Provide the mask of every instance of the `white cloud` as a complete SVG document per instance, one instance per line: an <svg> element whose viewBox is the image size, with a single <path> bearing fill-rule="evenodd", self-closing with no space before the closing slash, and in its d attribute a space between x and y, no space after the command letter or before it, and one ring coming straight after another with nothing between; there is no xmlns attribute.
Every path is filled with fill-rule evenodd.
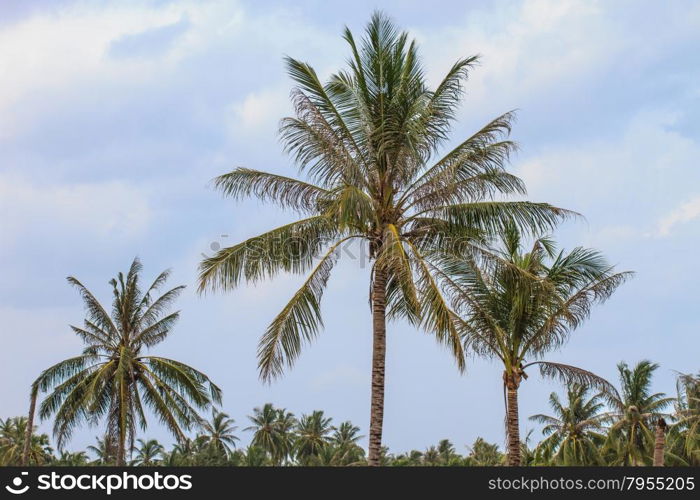
<svg viewBox="0 0 700 500"><path fill-rule="evenodd" d="M58 184L54 185L35 183L19 177L2 174L0 178L0 213L4 214L0 221L0 230L3 236L3 250L8 250L23 234L39 234L45 231L47 236L79 234L84 238L108 240L115 238L128 239L145 233L153 216L147 193L144 189L119 181L96 183Z"/></svg>
<svg viewBox="0 0 700 500"><path fill-rule="evenodd" d="M700 196L697 196L682 204L660 220L657 226L656 235L661 237L669 235L674 227L680 224L687 223L700 217Z"/></svg>
<svg viewBox="0 0 700 500"><path fill-rule="evenodd" d="M516 174L523 178L532 199L545 200L583 213L594 227L600 227L604 224L614 227L626 226L625 235L629 237L629 227L635 227L639 235L643 234L660 214L668 211L680 200L689 198L688 188L700 182L700 174L695 167L697 157L700 153L700 143L680 133L675 126L682 116L677 113L656 110L639 113L629 121L621 134L603 139L595 139L545 148L541 154L527 158L516 168ZM677 215L670 222L674 223L686 215ZM683 214L691 212L689 207Z"/></svg>
<svg viewBox="0 0 700 500"><path fill-rule="evenodd" d="M242 100L233 105L229 123L232 133L252 133L264 130L274 133L277 129L276 124L282 117L290 114L291 108L288 88L263 90L249 94Z"/></svg>

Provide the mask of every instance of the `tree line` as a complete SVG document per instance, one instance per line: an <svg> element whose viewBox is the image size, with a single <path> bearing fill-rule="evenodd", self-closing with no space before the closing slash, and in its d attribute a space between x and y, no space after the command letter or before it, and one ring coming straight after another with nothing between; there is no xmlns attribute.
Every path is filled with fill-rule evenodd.
<svg viewBox="0 0 700 500"><path fill-rule="evenodd" d="M575 384L567 388L563 395L553 392L549 398L550 414L535 414L528 419L542 425L542 439L534 444L531 430L519 444L523 466L650 465L700 466L700 375L678 375L675 397L651 392L652 375L659 366L645 359L631 367L623 362L618 365L621 400L611 399L609 395ZM359 427L346 420L337 425L321 410L297 417L287 410L268 404L253 410L243 431L251 436L248 446L241 447L238 427L229 415L214 408L210 419L201 419L197 425L198 432L167 449L155 439L138 439L129 451L127 465L138 466L367 466L366 450L358 443L363 437ZM478 437L461 455L450 440L444 439L426 449L395 454L383 446L379 463L384 466L507 466L507 455L495 444ZM47 435L34 433L30 445L29 464L59 466L116 465L119 446L107 433L84 451L55 453ZM20 465L26 431L26 416L0 420L0 465Z"/></svg>

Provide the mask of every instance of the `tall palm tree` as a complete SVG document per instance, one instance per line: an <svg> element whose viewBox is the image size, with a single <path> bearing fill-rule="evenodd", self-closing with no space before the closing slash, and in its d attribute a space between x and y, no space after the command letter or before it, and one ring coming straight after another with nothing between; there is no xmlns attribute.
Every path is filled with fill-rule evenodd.
<svg viewBox="0 0 700 500"><path fill-rule="evenodd" d="M610 384L588 371L568 365L544 361L542 356L562 346L571 334L589 315L593 305L605 301L631 273L616 273L599 252L578 247L569 253L557 252L553 241L547 238L537 238L528 252L524 251L520 232L513 226L509 226L502 233L500 246L481 258L443 256L437 269L438 277L448 294L452 296L453 309L463 318L459 323L466 348L479 355L500 360L503 365L503 384L506 409L506 429L509 465L520 465L520 444L518 409L518 390L528 367L538 365L543 376L558 377L570 383L575 382L615 390Z"/></svg>
<svg viewBox="0 0 700 500"><path fill-rule="evenodd" d="M434 90L428 87L415 43L380 12L374 14L359 45L348 28L343 32L351 53L348 69L335 73L325 85L309 64L287 57L288 72L297 85L292 94L296 116L283 119L280 132L285 148L307 178L303 180L240 167L215 179L215 185L225 194L236 199L253 196L299 212L302 218L217 252L200 264L200 291L233 289L243 281L256 282L284 272L311 273L261 337L257 354L261 379L269 382L294 363L304 345L314 340L322 327L320 301L342 245L355 240L366 246L372 263L370 293L373 341L370 410L369 465L379 465L383 422L387 319L404 318L434 334L438 341L448 346L461 370L464 366L464 352L447 304L442 299L426 263L434 252L469 243L514 221L532 231L550 228L571 213L543 203L498 200L504 195L525 193L522 181L504 170L515 143L508 140L513 114L499 116L445 154L438 157L448 140L467 74L477 60L476 56L458 60Z"/></svg>
<svg viewBox="0 0 700 500"><path fill-rule="evenodd" d="M252 425L243 430L255 432L250 446L266 451L274 465L281 465L291 454L294 442L293 430L297 424L293 414L285 409L276 409L272 404L268 403L261 408L254 408L253 415L248 417Z"/></svg>
<svg viewBox="0 0 700 500"><path fill-rule="evenodd" d="M330 435L333 429L331 418L325 417L323 411L314 411L309 415L303 415L299 420L296 428L297 436L295 447L297 460L301 463L306 465L315 457L319 455L324 448L328 445L331 440Z"/></svg>
<svg viewBox="0 0 700 500"><path fill-rule="evenodd" d="M201 437L205 445L209 447L214 453L223 456L228 457L232 451L236 446L236 442L240 439L233 433L237 428L234 424L234 420L230 418L227 414L214 409L212 415L212 420L208 422L203 422L202 427L203 433Z"/></svg>
<svg viewBox="0 0 700 500"><path fill-rule="evenodd" d="M147 440L138 439L139 446L136 449L136 456L132 463L132 465L145 467L159 465L162 461L163 455L165 451L164 447L157 440L153 439Z"/></svg>
<svg viewBox="0 0 700 500"><path fill-rule="evenodd" d="M539 444L537 454L543 457L544 461L556 465L603 465L603 458L599 451L606 437L601 433L604 403L602 394L596 394L589 398L589 389L583 386L575 384L568 388L566 404L562 402L554 391L550 396L549 403L554 413L553 416L541 414L533 415L529 419L544 425L543 434L548 437Z"/></svg>
<svg viewBox="0 0 700 500"><path fill-rule="evenodd" d="M221 391L206 375L179 361L161 357L145 355L144 352L165 340L179 317L179 311L165 315L168 308L185 287L181 286L172 289L159 296L154 295L169 277L169 271L162 272L144 293L140 288L139 277L142 267L139 260L135 259L126 275L119 273L118 277L110 281L113 293L111 314L80 281L73 277L68 277L68 282L77 288L85 304L87 315L82 328L70 326L86 346L79 356L67 359L43 371L31 388L33 393L52 391L40 405L40 418L45 419L55 414L53 431L59 448L70 438L74 428L84 422L91 425L105 419L106 431L117 443L116 465L124 465L127 443L133 444L136 428L146 429L147 424L145 408L150 408L178 440L184 439L184 430L201 421L196 409L207 409L213 402L220 402Z"/></svg>
<svg viewBox="0 0 700 500"><path fill-rule="evenodd" d="M658 369L659 365L648 360L643 360L631 368L624 362L617 364L621 387L619 393L611 393L608 398L608 403L611 409L606 418L611 424L609 435L609 447L615 450L613 465L650 465L652 461L652 455L655 438L653 429L660 418L670 417L664 410L674 403L674 398L666 397L664 393L651 393L652 374Z"/></svg>

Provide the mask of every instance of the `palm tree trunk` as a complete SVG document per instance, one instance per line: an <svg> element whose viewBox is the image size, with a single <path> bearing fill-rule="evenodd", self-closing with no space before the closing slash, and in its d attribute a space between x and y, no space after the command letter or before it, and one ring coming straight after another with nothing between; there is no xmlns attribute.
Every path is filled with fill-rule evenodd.
<svg viewBox="0 0 700 500"><path fill-rule="evenodd" d="M659 418L656 425L655 434L655 440L653 460L653 466L664 466L664 459L665 437L666 424L664 418Z"/></svg>
<svg viewBox="0 0 700 500"><path fill-rule="evenodd" d="M27 421L27 426L25 432L25 437L23 445L23 450L20 465L25 466L28 464L32 438L34 423L34 416L36 408L36 403L38 395L38 386L36 383L32 385L30 397L30 406Z"/></svg>
<svg viewBox="0 0 700 500"><path fill-rule="evenodd" d="M375 269L372 291L373 327L373 345L370 419L368 465L373 466L380 466L384 405L385 371L386 341L386 294L387 274L386 270L377 265Z"/></svg>
<svg viewBox="0 0 700 500"><path fill-rule="evenodd" d="M508 447L507 460L507 465L512 466L519 466L521 461L519 427L518 396L518 385L513 376L504 374L507 398L506 405L506 427Z"/></svg>

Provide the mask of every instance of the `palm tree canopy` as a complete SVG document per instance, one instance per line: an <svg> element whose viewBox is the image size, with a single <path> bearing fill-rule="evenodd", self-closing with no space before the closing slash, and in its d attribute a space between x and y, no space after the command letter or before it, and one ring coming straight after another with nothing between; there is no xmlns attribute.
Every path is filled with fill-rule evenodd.
<svg viewBox="0 0 700 500"><path fill-rule="evenodd" d="M606 421L612 425L608 436L608 448L612 449L616 458L614 464L650 464L654 441L654 428L656 421L660 418L671 418L664 410L673 404L674 398L666 397L665 393L652 393L651 386L654 372L658 369L659 365L648 360L642 360L633 367L629 366L624 362L617 364L621 388L618 394L607 394L608 404L612 410L606 414Z"/></svg>
<svg viewBox="0 0 700 500"><path fill-rule="evenodd" d="M592 307L607 300L619 286L632 276L631 272L615 272L598 251L578 247L569 252L557 251L554 242L545 236L535 239L529 250L525 251L521 235L515 226L508 226L501 236L500 246L488 249L476 257L442 256L436 269L441 283L451 298L454 309L461 317L460 326L466 348L482 356L501 359L508 373L523 373L526 367L537 364L543 376L560 378L569 383L576 382L614 392L612 385L588 371L563 364L541 361L542 355L561 347L590 314Z"/></svg>
<svg viewBox="0 0 700 500"><path fill-rule="evenodd" d="M158 291L168 279L169 271L162 272L144 292L140 283L141 263L135 259L126 275L119 273L116 279L109 281L114 295L111 309L105 308L85 286L74 277L69 277L68 282L77 288L84 302L87 316L82 327L70 326L74 333L80 337L86 347L80 355L63 361L43 371L36 383L41 392L52 391L40 405L40 415L43 420L55 414L53 429L60 449L77 426L84 422L92 425L106 418L108 435L116 439L127 435L132 444L137 427L146 428L147 423L145 409L149 408L178 440L184 437L183 430L200 421L197 411L221 400L221 391L206 375L179 361L150 355L144 352L165 340L179 317L179 312L167 313L168 309L184 288L180 285L158 296Z"/></svg>
<svg viewBox="0 0 700 500"><path fill-rule="evenodd" d="M152 466L158 464L161 460L165 451L164 447L157 440L153 439L147 440L138 439L138 444L136 456L133 462L133 465L144 466Z"/></svg>
<svg viewBox="0 0 700 500"><path fill-rule="evenodd" d="M556 393L551 393L549 400L554 415L537 414L530 417L531 420L544 425L542 432L547 438L539 444L537 452L547 458L551 457L555 463L562 465L585 465L602 464L602 458L598 450L604 439L603 435L598 431L602 429L603 394L599 393L589 397L589 388L575 384L568 388L566 404L562 402Z"/></svg>
<svg viewBox="0 0 700 500"><path fill-rule="evenodd" d="M319 304L342 243L358 239L368 246L374 270L388 274L387 295L388 318L401 317L434 333L439 341L449 347L461 369L464 365L463 347L447 305L443 300L426 264L434 253L471 244L513 222L532 233L548 229L572 213L543 203L502 200L503 196L525 194L523 182L504 169L516 145L508 139L514 115L506 112L445 152L469 70L477 63L477 56L457 60L434 90L427 86L416 43L379 12L369 22L363 39L358 42L348 28L343 32L351 53L347 68L336 73L324 84L310 64L287 57L288 73L296 85L292 94L295 116L282 119L280 133L286 151L292 156L305 180L240 167L214 180L218 190L235 199L253 196L299 213L303 218L217 252L200 264L200 290L229 290L244 281L252 282L276 276L279 272L311 273L261 338L258 354L260 374L266 382L281 374L298 356L303 345L315 339L322 325Z"/></svg>
<svg viewBox="0 0 700 500"><path fill-rule="evenodd" d="M212 415L212 420L203 422L202 427L203 434L201 435L205 443L217 452L227 455L231 453L232 449L236 447L236 443L239 439L234 433L237 428L234 424L234 420L229 417L226 413L214 409Z"/></svg>

